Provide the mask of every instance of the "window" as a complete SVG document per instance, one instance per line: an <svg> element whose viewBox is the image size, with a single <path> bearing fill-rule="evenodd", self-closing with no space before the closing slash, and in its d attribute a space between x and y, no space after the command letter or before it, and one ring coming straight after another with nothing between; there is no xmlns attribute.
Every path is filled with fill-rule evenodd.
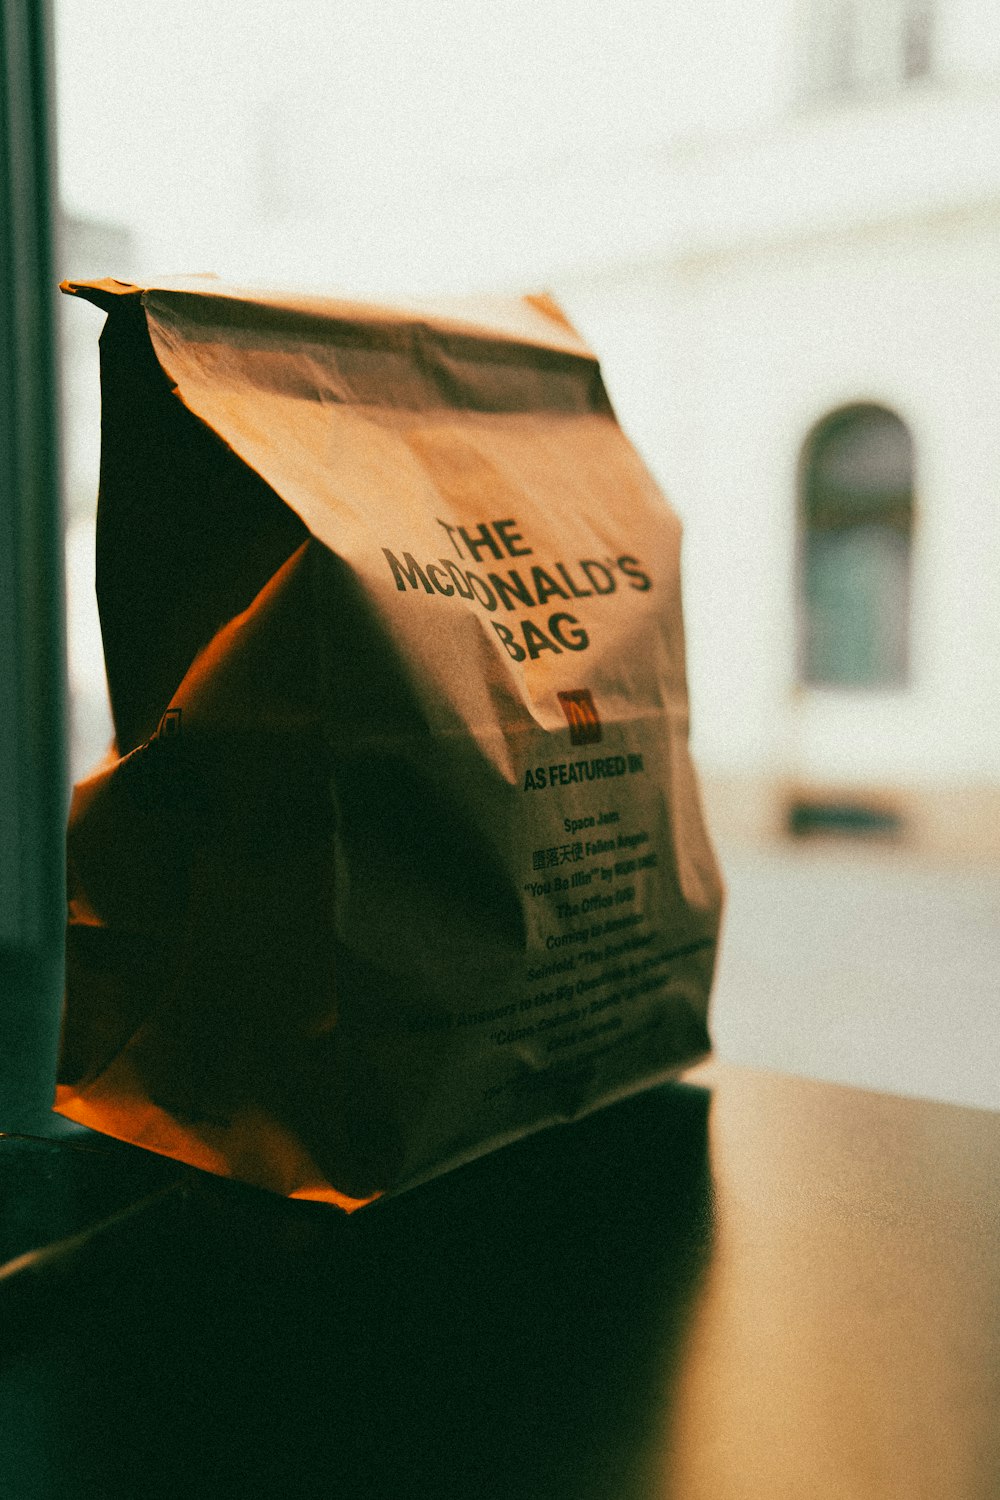
<svg viewBox="0 0 1000 1500"><path fill-rule="evenodd" d="M858 405L835 412L819 423L805 444L801 468L800 503L800 677L808 684L859 687L901 685L907 677L911 539L913 523L913 457L911 436L903 422L889 410L873 405Z"/></svg>
<svg viewBox="0 0 1000 1500"><path fill-rule="evenodd" d="M815 0L810 13L810 30L808 39L809 91L812 95L863 94L899 86L929 76L933 66L933 9L931 0Z"/></svg>

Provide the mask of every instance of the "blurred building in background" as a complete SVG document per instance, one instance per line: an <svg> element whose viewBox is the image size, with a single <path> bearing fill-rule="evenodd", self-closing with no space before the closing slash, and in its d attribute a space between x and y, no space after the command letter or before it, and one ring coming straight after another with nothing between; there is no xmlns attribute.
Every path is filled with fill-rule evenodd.
<svg viewBox="0 0 1000 1500"><path fill-rule="evenodd" d="M282 66L258 78L248 64L219 92L209 59L186 114L165 94L176 139L137 126L128 153L109 129L102 192L122 198L126 181L146 206L147 222L126 228L72 221L63 259L74 275L210 269L246 283L302 283L361 297L550 287L600 355L617 411L686 523L685 590L695 749L718 834L757 842L824 829L882 833L913 849L960 855L1000 851L1000 503L1000 18L988 0L716 0L699 20L682 7L668 23L646 19L651 44L663 48L663 120L630 133L622 57L606 54L614 111L594 100L603 22L585 7L573 48L592 51L587 94L571 82L575 51L545 52L547 33L509 39L502 89L481 72L488 49L463 10L452 15L470 57L441 57L437 87L401 35L338 23L339 88L329 84L330 15L317 8L309 30L283 36ZM67 309L71 515L94 497L96 445L96 313L79 305ZM73 754L78 775L102 730L82 684L99 653L92 612L71 641L77 723L90 739ZM203 39L219 47L218 69L243 30L220 0ZM213 153L182 150L199 107L213 123ZM633 37L628 59L648 114L650 73ZM538 93L545 78L559 103L548 138ZM82 524L69 572L83 581L89 566ZM101 153L77 128L78 173ZM539 132L503 154L521 115ZM688 57L701 89L674 100ZM381 155L375 127L380 108L390 137ZM579 109L579 147L571 148L574 106ZM720 83L710 88L714 44Z"/></svg>
<svg viewBox="0 0 1000 1500"><path fill-rule="evenodd" d="M606 177L599 215L631 243L556 280L559 294L602 357L619 413L686 521L685 583L696 751L717 833L757 840L830 828L890 834L916 849L959 855L1000 852L1000 54L997 26L979 0L820 0L798 11L758 4L760 25L787 28L787 86L760 127L663 153Z"/></svg>

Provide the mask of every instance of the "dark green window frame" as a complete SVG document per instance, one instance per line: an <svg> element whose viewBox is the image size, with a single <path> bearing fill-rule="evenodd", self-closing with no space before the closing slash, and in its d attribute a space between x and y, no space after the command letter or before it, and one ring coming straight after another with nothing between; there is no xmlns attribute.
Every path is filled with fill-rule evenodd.
<svg viewBox="0 0 1000 1500"><path fill-rule="evenodd" d="M0 0L0 1129L20 1129L47 1110L51 1099L62 980L64 912L64 831L67 795L65 761L65 653L55 325L54 187L50 85L52 79L50 10L38 0Z"/></svg>

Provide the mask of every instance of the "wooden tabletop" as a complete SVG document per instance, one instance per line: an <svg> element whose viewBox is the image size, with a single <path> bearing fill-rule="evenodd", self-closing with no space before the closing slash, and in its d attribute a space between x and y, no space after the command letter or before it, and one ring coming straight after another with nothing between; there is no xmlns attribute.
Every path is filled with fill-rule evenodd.
<svg viewBox="0 0 1000 1500"><path fill-rule="evenodd" d="M87 1136L49 1143L0 1140L0 1221L7 1255L53 1240L57 1248L21 1260L0 1282L0 1493L7 1500L163 1495L466 1497L518 1500L994 1500L1000 1491L1000 1116L717 1065L686 1082L659 1088L564 1129L554 1129L345 1221L323 1206L286 1203Z"/></svg>

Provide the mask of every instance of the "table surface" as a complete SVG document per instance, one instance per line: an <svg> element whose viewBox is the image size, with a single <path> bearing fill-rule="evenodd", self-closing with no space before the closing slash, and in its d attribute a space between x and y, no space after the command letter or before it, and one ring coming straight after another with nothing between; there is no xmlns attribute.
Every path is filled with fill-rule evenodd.
<svg viewBox="0 0 1000 1500"><path fill-rule="evenodd" d="M714 1064L691 1080L650 1091L571 1126L545 1132L347 1221L321 1205L286 1203L86 1134L55 1140L0 1137L0 1255L19 1256L0 1276L0 1494L6 1500L170 1496L496 1497L500 1500L923 1500L994 1500L1000 1492L1000 1116Z"/></svg>

